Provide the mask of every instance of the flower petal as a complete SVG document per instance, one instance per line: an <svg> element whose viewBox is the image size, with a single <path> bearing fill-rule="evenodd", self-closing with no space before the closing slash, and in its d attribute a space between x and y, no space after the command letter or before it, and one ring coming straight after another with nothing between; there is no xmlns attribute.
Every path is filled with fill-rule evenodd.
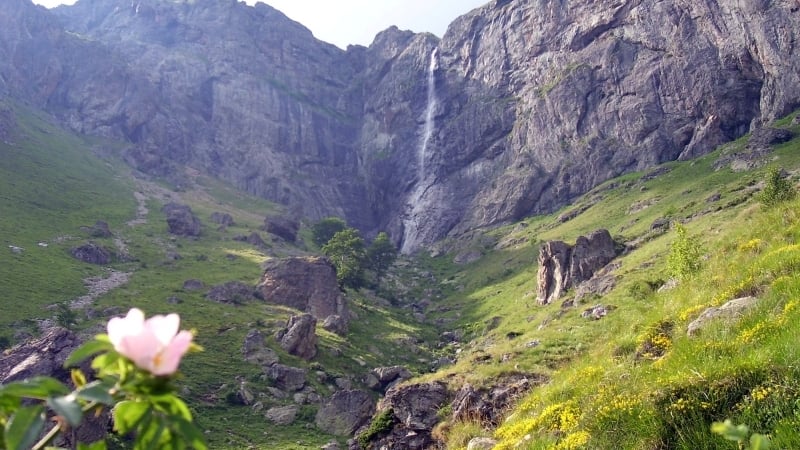
<svg viewBox="0 0 800 450"><path fill-rule="evenodd" d="M139 335L134 335L126 336L121 340L119 352L124 356L133 361L136 366L152 372L154 365L154 361L156 356L163 348L155 335L145 328Z"/></svg>
<svg viewBox="0 0 800 450"><path fill-rule="evenodd" d="M191 332L184 330L179 333L168 345L159 356L156 366L152 372L156 375L170 375L177 371L178 366L183 356L189 349L193 336Z"/></svg>
<svg viewBox="0 0 800 450"><path fill-rule="evenodd" d="M111 319L108 323L107 328L109 339L117 351L119 351L120 343L125 336L133 335L137 335L141 332L144 322L144 314L139 308L132 308L124 318L116 317Z"/></svg>
<svg viewBox="0 0 800 450"><path fill-rule="evenodd" d="M166 316L162 315L156 315L147 320L144 325L144 326L152 332L163 346L167 346L171 342L178 332L180 324L180 319L178 315L173 313Z"/></svg>

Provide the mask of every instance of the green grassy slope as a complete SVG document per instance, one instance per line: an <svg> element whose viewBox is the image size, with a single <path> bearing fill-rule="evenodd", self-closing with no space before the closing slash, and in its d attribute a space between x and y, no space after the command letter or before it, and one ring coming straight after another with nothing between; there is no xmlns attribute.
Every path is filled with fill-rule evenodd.
<svg viewBox="0 0 800 450"><path fill-rule="evenodd" d="M765 209L755 200L751 186L764 178L768 167L800 168L800 139L778 146L765 167L739 173L711 167L721 154L743 149L745 138L696 161L667 164L668 172L651 179L647 174L631 174L604 184L561 213L587 208L570 221L558 221L559 213L488 232L492 239L476 239L470 248L481 250L486 256L464 268L451 263L453 255L421 260L439 279L449 294L433 308L468 336L454 365L427 378L444 378L457 388L464 382L489 384L503 375L521 373L545 375L550 380L523 398L498 430L485 429L474 423L448 423L442 429L450 448L464 448L470 436L495 436L499 449L590 448L669 449L736 448L708 431L712 421L730 418L763 433L771 433L779 448L800 448L800 372L797 368L797 304L800 291L799 201ZM561 307L561 301L543 307L536 304L536 264L539 242L555 239L568 241L599 228L607 228L618 242L637 243L617 259L617 287L605 296L586 299L575 307ZM668 279L666 261L675 232L652 233L649 226L660 217L682 222L701 245L701 269L674 289L658 293L651 289ZM759 297L758 305L736 321L719 320L697 337L686 336L687 325L705 309L748 294ZM604 318L595 322L579 317L582 311L599 303L615 308Z"/></svg>
<svg viewBox="0 0 800 450"><path fill-rule="evenodd" d="M83 281L90 277L106 277L113 271L130 274L128 282L98 297L85 311L79 311L74 330L89 334L99 332L109 317L136 305L148 314L179 312L185 328L194 328L205 351L185 359L181 388L213 449L269 448L296 449L316 448L333 439L346 439L321 433L313 425L317 404L302 404L294 425L278 426L264 418L264 409L293 403L293 398L277 399L266 394L271 383L258 366L246 363L241 355L244 338L250 329L260 329L279 356L282 364L308 369L308 384L323 397L333 393L332 379L346 376L357 386L370 368L401 363L417 372L427 371L431 355L417 338L431 336L433 327L406 320L401 309L367 292L349 294L350 306L360 319L353 322L347 341L318 327L319 355L311 364L283 352L272 336L295 311L254 300L237 305L215 303L204 298L205 291L183 290L184 280L199 279L208 287L235 280L254 286L262 275L261 265L267 258L309 253L301 247L289 245L260 231L265 215L280 213L278 206L244 194L212 178L187 169L190 186L177 193L153 180L137 179L118 157L119 144L73 136L20 105L12 105L19 127L10 144L0 143L0 273L0 345L0 349L39 332L37 324L44 319L58 319L54 304L68 302L88 293ZM202 235L196 239L169 236L162 205L172 200L188 204L203 223ZM90 240L120 255L106 268L83 263L72 258L68 250ZM234 395L242 381L263 405L262 413L237 402ZM86 228L99 220L109 222L113 238L91 238ZM214 211L232 214L236 224L221 232L209 218ZM267 245L263 251L231 238L259 231ZM12 252L8 244L25 248L20 255ZM146 215L136 211L146 205ZM145 202L140 206L136 194Z"/></svg>

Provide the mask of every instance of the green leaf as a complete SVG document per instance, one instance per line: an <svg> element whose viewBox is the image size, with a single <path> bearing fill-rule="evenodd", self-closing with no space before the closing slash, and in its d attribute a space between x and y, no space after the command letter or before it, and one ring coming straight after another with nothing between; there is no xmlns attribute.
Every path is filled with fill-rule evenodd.
<svg viewBox="0 0 800 450"><path fill-rule="evenodd" d="M28 380L10 383L4 386L0 387L0 396L6 395L44 400L52 396L69 394L69 389L62 383L50 377L35 377Z"/></svg>
<svg viewBox="0 0 800 450"><path fill-rule="evenodd" d="M101 440L90 444L80 443L78 445L78 450L107 450L107 447L106 442Z"/></svg>
<svg viewBox="0 0 800 450"><path fill-rule="evenodd" d="M77 401L77 397L73 394L66 395L68 396L52 397L47 399L47 405L58 415L64 418L71 427L77 427L81 423L83 414L81 406Z"/></svg>
<svg viewBox="0 0 800 450"><path fill-rule="evenodd" d="M142 424L134 445L134 450L160 450L163 448L159 443L166 429L166 427L162 420L155 420L151 414Z"/></svg>
<svg viewBox="0 0 800 450"><path fill-rule="evenodd" d="M114 400L110 392L113 387L113 383L98 380L87 384L77 391L76 392L77 397L81 399L106 405L113 405Z"/></svg>
<svg viewBox="0 0 800 450"><path fill-rule="evenodd" d="M728 418L725 422L714 422L711 427L711 431L722 436L727 440L739 442L744 442L749 434L749 429L746 425L742 424L734 426Z"/></svg>
<svg viewBox="0 0 800 450"><path fill-rule="evenodd" d="M190 421L179 418L172 418L173 429L176 431L176 434L180 435L182 441L186 443L189 447L198 450L207 450L208 448L205 442L204 436L197 426Z"/></svg>
<svg viewBox="0 0 800 450"><path fill-rule="evenodd" d="M29 450L35 442L44 427L45 421L44 409L43 404L29 407L22 407L14 414L6 425L4 435L5 446L7 450Z"/></svg>
<svg viewBox="0 0 800 450"><path fill-rule="evenodd" d="M764 435L758 434L753 434L750 439L750 450L769 450L771 447L771 443L768 437Z"/></svg>
<svg viewBox="0 0 800 450"><path fill-rule="evenodd" d="M73 351L66 360L64 364L65 368L77 365L86 359L95 354L105 351L114 350L112 345L107 339L103 339L99 336L94 339L85 343Z"/></svg>
<svg viewBox="0 0 800 450"><path fill-rule="evenodd" d="M158 405L160 409L175 417L179 417L189 421L192 421L192 415L187 405L181 399L176 396L171 394L166 395L152 396L151 399L154 403Z"/></svg>
<svg viewBox="0 0 800 450"><path fill-rule="evenodd" d="M142 420L149 416L152 409L149 403L144 402L122 401L116 405L113 411L114 425L115 430L121 434L125 434L136 428Z"/></svg>

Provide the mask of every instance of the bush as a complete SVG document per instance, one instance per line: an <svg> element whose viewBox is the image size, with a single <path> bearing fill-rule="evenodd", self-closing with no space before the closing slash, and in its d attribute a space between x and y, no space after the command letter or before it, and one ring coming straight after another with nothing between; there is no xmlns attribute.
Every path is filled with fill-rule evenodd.
<svg viewBox="0 0 800 450"><path fill-rule="evenodd" d="M685 227L679 223L675 224L676 237L671 245L668 257L667 266L667 270L670 276L680 279L684 279L694 274L700 269L701 263L700 259L701 253L701 247L696 238L688 235Z"/></svg>
<svg viewBox="0 0 800 450"><path fill-rule="evenodd" d="M393 409L387 409L379 413L374 417L367 430L360 434L357 439L362 448L367 448L370 441L374 438L391 430L394 423Z"/></svg>
<svg viewBox="0 0 800 450"><path fill-rule="evenodd" d="M792 199L796 197L796 191L794 187L784 176L782 169L778 168L773 168L768 171L765 181L766 184L764 189L760 194L758 198L763 205L768 208Z"/></svg>
<svg viewBox="0 0 800 450"><path fill-rule="evenodd" d="M327 244L333 237L337 233L343 231L348 227L345 221L337 217L328 217L314 224L311 229L312 233L312 240L317 246L321 247Z"/></svg>
<svg viewBox="0 0 800 450"><path fill-rule="evenodd" d="M329 257L332 263L336 267L337 278L341 286L346 286L356 289L362 286L364 281L364 269L366 258L365 244L363 240L355 229L348 228L335 234L322 248L322 252Z"/></svg>

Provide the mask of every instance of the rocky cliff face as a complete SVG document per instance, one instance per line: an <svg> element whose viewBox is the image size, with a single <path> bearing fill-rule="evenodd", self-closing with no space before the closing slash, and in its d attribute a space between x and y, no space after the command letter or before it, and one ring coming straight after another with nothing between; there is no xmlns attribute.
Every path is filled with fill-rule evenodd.
<svg viewBox="0 0 800 450"><path fill-rule="evenodd" d="M344 51L314 39L309 31L266 5L247 6L234 0L135 1L87 0L49 12L24 0L6 0L0 6L0 95L10 95L47 110L77 131L120 137L131 143L126 159L140 169L180 181L181 167L188 165L210 172L246 190L286 205L293 213L314 219L336 214L367 231L386 229L407 253L450 234L553 210L610 177L678 158L692 158L800 106L800 58L796 46L800 32L800 5L790 0L657 1L653 0L588 1L496 0L454 21L443 38L391 29L379 34L369 48L353 47Z"/></svg>

